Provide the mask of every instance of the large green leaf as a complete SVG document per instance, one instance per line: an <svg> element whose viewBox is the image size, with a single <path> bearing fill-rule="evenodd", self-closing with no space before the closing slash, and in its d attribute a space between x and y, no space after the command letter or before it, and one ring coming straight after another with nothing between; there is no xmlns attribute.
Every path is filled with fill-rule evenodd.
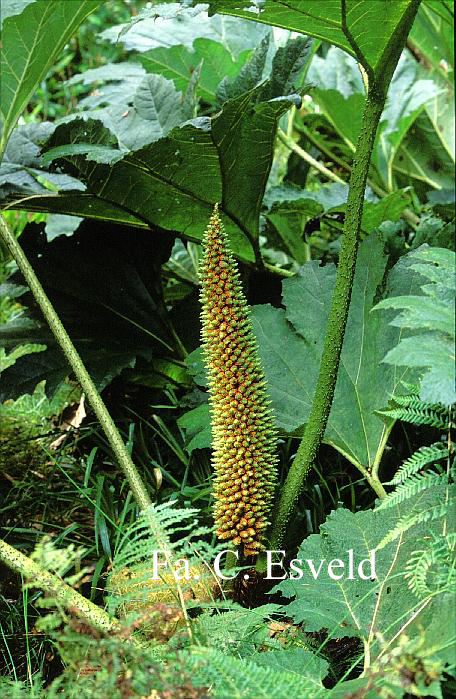
<svg viewBox="0 0 456 699"><path fill-rule="evenodd" d="M172 82L160 75L147 75L141 82L138 87L134 96L134 105L139 116L148 121L150 130L154 133L151 140L156 140L165 135L182 121L179 101L180 95L176 90Z"/></svg>
<svg viewBox="0 0 456 699"><path fill-rule="evenodd" d="M269 188L266 193L264 199L264 205L269 208L277 205L283 202L291 202L303 199L309 199L318 203L324 213L341 210L347 199L348 191L348 184L336 183L331 183L322 186L317 190L311 190L303 189L292 184L282 183L282 184ZM365 198L369 198L370 190L367 188Z"/></svg>
<svg viewBox="0 0 456 699"><path fill-rule="evenodd" d="M420 60L420 67L423 73L433 78L441 90L426 107L426 112L434 127L435 132L454 163L455 155L455 132L454 128L455 114L454 89L454 12L453 3L444 3L439 0L424 0L421 4L408 39L408 46Z"/></svg>
<svg viewBox="0 0 456 699"><path fill-rule="evenodd" d="M58 194L40 195L35 198L29 196L17 202L17 195L13 197L16 203L12 208L24 209L26 205L29 212L39 212L43 211L83 218L85 217L103 221L108 221L116 224L125 225L146 229L150 228L150 224L140 220L135 216L106 200L96 199L89 193L74 191L65 192L61 190Z"/></svg>
<svg viewBox="0 0 456 699"><path fill-rule="evenodd" d="M253 247L258 237L258 215L273 155L276 124L281 114L301 99L297 95L261 102L257 101L257 89L227 103L213 119L199 118L172 130L167 136L123 157L110 133L99 122L75 120L57 127L48 144L59 168L85 184L85 194L64 191L58 195L32 198L21 202L21 207L83 216L106 217L112 220L175 231L192 240L200 241L215 202L220 202L224 220L235 254L246 261L254 261Z"/></svg>
<svg viewBox="0 0 456 699"><path fill-rule="evenodd" d="M68 175L59 173L51 173L43 168L39 155L40 149L53 133L55 126L49 122L31 123L18 126L14 129L8 142L0 168L0 198L14 196L19 197L34 194L50 194L49 187L57 188L61 190L84 190L84 185ZM44 186L43 179L47 182L49 186Z"/></svg>
<svg viewBox="0 0 456 699"><path fill-rule="evenodd" d="M451 160L451 163L454 167L455 155L455 131L454 127L455 119L455 111L454 88L449 88L446 83L444 87L441 81L442 88L439 93L434 96L431 101L426 104L426 115L432 124L435 135L439 138L443 147Z"/></svg>
<svg viewBox="0 0 456 699"><path fill-rule="evenodd" d="M269 46L270 38L270 34L266 34L249 59L242 67L239 74L230 80L226 75L218 86L216 94L218 101L222 103L235 98L255 88L262 78Z"/></svg>
<svg viewBox="0 0 456 699"><path fill-rule="evenodd" d="M250 57L249 66L244 65L251 52L244 51L236 59L223 43L209 39L195 39L192 51L182 44L169 47L157 47L140 55L139 60L147 72L158 73L172 79L178 89L185 90L197 65L202 61L203 65L200 79L197 86L197 93L207 101L214 103L218 87L218 96L220 101L239 95L251 88L261 79L266 57L267 43L261 42L255 53ZM310 45L303 37L299 37L278 49L272 63L272 75L261 96L263 100L292 93L295 81L308 59ZM237 76L235 89L230 85Z"/></svg>
<svg viewBox="0 0 456 699"><path fill-rule="evenodd" d="M406 256L412 261L412 268L422 276L422 281L426 280L421 289L423 295L406 295L382 300L374 309L393 309L402 311L391 320L389 324L402 328L408 328L414 335L403 339L385 355L383 361L391 365L417 367L421 367L427 369L420 383L420 398L430 403L443 403L449 406L456 402L455 379L455 300L456 296L454 275L455 253L445 249L423 246Z"/></svg>
<svg viewBox="0 0 456 699"><path fill-rule="evenodd" d="M393 164L395 179L402 184L412 182L416 191L423 195L428 193L431 188L437 190L446 189L454 192L455 181L454 176L454 156L449 153L442 140L442 135L430 119L426 110L420 113L407 133L395 158Z"/></svg>
<svg viewBox="0 0 456 699"><path fill-rule="evenodd" d="M313 100L317 103L336 131L345 141L353 152L361 125L362 114L364 105L364 88L360 72L355 60L349 55L335 47L330 47L325 57L314 56L308 72L308 79L315 87L311 92Z"/></svg>
<svg viewBox="0 0 456 699"><path fill-rule="evenodd" d="M335 183L331 183L314 192L283 185L269 190L266 201L271 205L265 216L274 226L286 248L297 262L302 264L308 259L303 238L306 224L310 219L323 217L325 213L332 214L345 211L345 205L349 187ZM408 202L407 193L402 190L398 190L379 200L374 200L370 197L365 200L363 210L361 229L362 233L369 233L378 229L383 221L397 221Z"/></svg>
<svg viewBox="0 0 456 699"><path fill-rule="evenodd" d="M188 118L184 106L185 98L176 89L172 81L159 74L147 74L140 66L127 63L121 63L88 71L90 77L77 76L80 80L72 81L87 84L96 80L101 80L105 83L102 88L80 102L78 112L85 118L99 119L110 132L116 137L119 148L125 151L136 150L166 135L173 128ZM73 115L61 121L70 121L76 117Z"/></svg>
<svg viewBox="0 0 456 699"><path fill-rule="evenodd" d="M3 0L2 5L0 17L0 26L2 25L4 20L8 17L15 15L21 14L25 7L36 0Z"/></svg>
<svg viewBox="0 0 456 699"><path fill-rule="evenodd" d="M123 121L131 124L131 112L137 113L133 106L134 96L142 80L146 76L146 72L142 66L137 63L125 61L117 63L108 63L102 66L79 73L71 77L65 84L68 88L74 85L95 86L88 95L79 99L77 105L77 110L92 115L97 108L123 106Z"/></svg>
<svg viewBox="0 0 456 699"><path fill-rule="evenodd" d="M248 52L244 52L235 60L229 51L220 43L211 39L196 39L193 43L193 51L182 45L177 45L169 47L158 47L139 55L139 61L148 73L159 73L165 77L172 79L177 89L184 91L186 90L197 65L203 60L203 69L197 87L197 94L209 102L215 102L216 91L219 84L224 78L233 78L239 71L247 58Z"/></svg>
<svg viewBox="0 0 456 699"><path fill-rule="evenodd" d="M450 84L453 82L448 68L454 67L454 10L449 2L445 3L440 0L423 0L418 11L417 15L408 38L408 44L414 49L418 51L441 77Z"/></svg>
<svg viewBox="0 0 456 699"><path fill-rule="evenodd" d="M343 29L342 4L339 0L326 0L320 3L313 0L253 0L249 2L239 2L235 0L213 0L209 3L209 12L232 15L280 27L310 35L324 40L341 48L356 57L350 37L354 39L366 61L374 70L379 66L388 46L394 31L411 4L410 0L389 0L382 2L375 0L346 0L346 24L348 32Z"/></svg>
<svg viewBox="0 0 456 699"><path fill-rule="evenodd" d="M372 234L360 246L350 308L335 395L324 440L332 444L355 463L368 467L372 465L389 428L374 412L386 406L390 397L400 390L400 381L411 377L409 370L386 367L381 361L385 353L397 343L401 331L388 325L386 317L379 324L377 314L370 313L375 297L382 286L387 262L380 238ZM253 309L254 328L279 429L289 433L300 431L308 416L314 393L320 362L324 335L335 278L335 268L332 264L320 268L316 260L304 265L298 275L283 282L283 297L286 311L268 306L258 306ZM385 296L409 293L416 283L416 276L407 266L411 263L400 261L388 275Z"/></svg>
<svg viewBox="0 0 456 699"><path fill-rule="evenodd" d="M313 54L312 50L312 46L314 42L307 37L299 36L293 39L289 39L285 45L278 48L272 62L271 75L269 80L264 87L262 95L262 99L269 99L295 92L299 85L299 78L309 62Z"/></svg>
<svg viewBox="0 0 456 699"><path fill-rule="evenodd" d="M186 237L195 240L201 240L214 202L222 200L221 170L211 133L210 119L198 119L193 123L173 130L168 136L140 150L128 154L112 166L97 163L82 156L59 157L57 163L85 183L92 200L99 205L106 201L114 204L148 224L171 230L181 231ZM97 122L86 122L76 121L58 128L49 146L53 147L83 140L93 145L107 143L110 134ZM237 225L225 216L225 222L229 233L232 237L233 246L240 256L252 260L253 254L250 244Z"/></svg>
<svg viewBox="0 0 456 699"><path fill-rule="evenodd" d="M386 221L398 221L402 213L410 202L410 196L407 190L403 189L397 189L386 196L376 201L369 200L364 203L361 227L362 233L370 233L379 229L382 223Z"/></svg>
<svg viewBox="0 0 456 699"><path fill-rule="evenodd" d="M218 151L223 179L223 209L232 216L234 220L239 220L254 239L258 238L259 212L272 161L277 120L292 104L300 105L301 101L298 94L276 98L269 101L252 104L251 94L255 95L255 90L225 104L221 112L212 122L213 139Z"/></svg>
<svg viewBox="0 0 456 699"><path fill-rule="evenodd" d="M299 264L303 264L307 259L307 252L305 243L303 238L305 226L308 221L321 215L323 210L321 205L312 199L303 197L303 198L292 201L281 202L273 205L266 215L266 218L272 223L283 242L287 250Z"/></svg>
<svg viewBox="0 0 456 699"><path fill-rule="evenodd" d="M402 55L390 85L384 111L375 156L375 162L390 191L393 187L393 165L404 139L408 133L413 133L410 129L427 104L441 92L436 84L428 79L420 79L416 63Z"/></svg>
<svg viewBox="0 0 456 699"><path fill-rule="evenodd" d="M86 16L102 4L102 0L52 0L37 0L26 6L20 14L7 17L3 23L2 32L1 79L0 98L0 112L2 123L2 134L0 144L0 154L3 152L13 127L40 81L44 78L65 45Z"/></svg>
<svg viewBox="0 0 456 699"><path fill-rule="evenodd" d="M153 3L152 7L146 7L135 17L125 24L108 28L101 33L100 37L115 43L121 42L127 51L145 52L151 49L181 45L191 50L194 39L212 39L223 45L235 61L241 52L256 47L268 29L261 25L231 17L208 17L204 4L198 3L196 7L191 8L182 3L174 3L157 5Z"/></svg>
<svg viewBox="0 0 456 699"><path fill-rule="evenodd" d="M321 528L321 535L312 535L305 539L297 554L297 567L302 570L302 578L285 579L275 589L292 601L284 607L285 614L309 631L327 630L332 638L356 636L364 641L364 647L371 661L387 647L392 650L399 641L401 633L411 634L432 628L437 616L441 629L441 637L435 647L434 652L454 641L454 605L451 613L448 602L451 596L444 592L420 601L408 587L404 576L409 558L424 537L432 536L431 531L438 531L441 522L427 523L415 526L397 540L378 550L375 549L398 518L398 510L353 512L340 508L332 513ZM421 512L445 498L445 486L435 486L414 499L413 507ZM359 563L369 558L375 550L373 571L367 560L361 571L366 579L360 576ZM284 574L277 567L272 572L277 577ZM353 552L352 573L350 569L349 551ZM336 561L329 575L328 567L329 561ZM308 562L313 564L315 574L322 565L316 578Z"/></svg>
<svg viewBox="0 0 456 699"><path fill-rule="evenodd" d="M185 447L189 454L194 450L210 447L211 443L211 434L209 404L205 402L181 416L176 423L185 431L186 440Z"/></svg>
<svg viewBox="0 0 456 699"><path fill-rule="evenodd" d="M293 94L298 88L298 79L310 59L312 42L306 37L299 37L287 41L285 45L278 48L273 58L269 79L263 84L259 94L259 101L267 101L281 96ZM216 95L220 102L224 102L242 94L255 86L261 81L267 60L271 35L267 34L256 49L235 78L231 79L227 76L219 84Z"/></svg>

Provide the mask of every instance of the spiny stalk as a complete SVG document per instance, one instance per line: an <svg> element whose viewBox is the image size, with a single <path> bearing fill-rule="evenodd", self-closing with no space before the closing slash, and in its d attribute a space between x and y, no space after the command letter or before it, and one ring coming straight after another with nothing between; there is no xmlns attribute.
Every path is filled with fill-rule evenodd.
<svg viewBox="0 0 456 699"><path fill-rule="evenodd" d="M265 377L261 366L248 308L234 259L228 245L228 240L216 204L203 240L203 257L201 265L202 340L209 381L213 448L212 461L215 473L214 486L214 514L216 533L219 539L229 540L236 546L242 545L245 556L255 555L264 548L263 544L276 483L277 448L277 435L265 388Z"/></svg>

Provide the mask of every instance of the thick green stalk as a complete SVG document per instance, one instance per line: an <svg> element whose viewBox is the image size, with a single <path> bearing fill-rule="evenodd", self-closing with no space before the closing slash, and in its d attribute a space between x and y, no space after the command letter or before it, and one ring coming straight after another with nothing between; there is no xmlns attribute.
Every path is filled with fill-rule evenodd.
<svg viewBox="0 0 456 699"><path fill-rule="evenodd" d="M375 74L372 68L364 59L346 26L346 0L341 0L343 27L367 76L368 92L364 108L363 117L350 177L342 244L340 253L335 286L326 331L323 351L314 399L303 437L284 484L274 515L270 538L271 549L279 549L298 498L308 472L311 467L325 432L334 394L353 284L363 209L365 188L377 129L384 106L389 85L411 27L419 7L421 0L412 0L395 29L379 63ZM263 568L264 562L261 558L258 567ZM369 473L371 481L373 475Z"/></svg>
<svg viewBox="0 0 456 699"><path fill-rule="evenodd" d="M350 178L343 237L335 285L327 327L319 374L313 403L303 437L282 489L274 516L270 539L271 549L279 549L290 518L307 474L313 462L324 435L332 403L347 319L355 270L363 207L365 189L376 131L383 109L385 97L372 92L366 100L361 130L359 135Z"/></svg>
<svg viewBox="0 0 456 699"><path fill-rule="evenodd" d="M170 548L168 538L163 532L159 523L153 513L152 503L144 483L108 411L78 353L24 253L16 238L10 230L4 218L0 215L0 236L15 260L58 343L66 357L75 375L87 397L105 433L119 465L127 479L132 492L139 506L143 510L148 509L147 517L151 531L155 538L160 549L166 550Z"/></svg>
<svg viewBox="0 0 456 699"><path fill-rule="evenodd" d="M146 488L112 419L81 359L21 247L2 216L0 216L0 236L15 260L56 339L67 359L89 401L104 431L116 458L128 481L133 494L140 508L147 511L146 516L150 529L159 549L165 551L165 558L171 570L170 543L154 513L151 501ZM5 563L14 569L18 569L13 563L20 560L23 564L28 560L13 548L1 541L2 550L6 552ZM42 588L41 581L46 584L50 574L38 566L32 577L37 581L37 586ZM185 620L188 621L183 594L180 584L176 581L176 586ZM84 598L80 595L72 600L81 613L85 613Z"/></svg>
<svg viewBox="0 0 456 699"><path fill-rule="evenodd" d="M117 460L125 475L138 505L143 509L151 505L151 501L145 486L117 429L92 380L58 316L16 238L10 230L4 218L0 215L0 234L2 239L15 260L55 337L88 399L104 431Z"/></svg>
<svg viewBox="0 0 456 699"><path fill-rule="evenodd" d="M115 619L111 619L106 612L74 590L56 575L50 573L35 562L5 542L0 539L0 560L11 569L21 574L36 587L48 592L59 600L66 609L77 609L79 615L94 627L106 633L119 627L119 622Z"/></svg>

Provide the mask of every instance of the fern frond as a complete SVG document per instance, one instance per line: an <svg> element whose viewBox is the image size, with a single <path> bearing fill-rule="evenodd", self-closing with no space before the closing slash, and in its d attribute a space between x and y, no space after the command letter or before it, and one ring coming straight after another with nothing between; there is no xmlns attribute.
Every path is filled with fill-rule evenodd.
<svg viewBox="0 0 456 699"><path fill-rule="evenodd" d="M454 310L455 298L454 271L455 253L452 251L429 247L423 250L411 251L406 258L419 260L418 264L412 264L411 269L425 277L428 283L421 284L421 294L402 295L381 300L373 309L393 309L397 311L393 319L389 321L390 325L406 329L409 336L401 338L396 346L390 349L382 361L397 366L420 367L425 369L420 381L420 396L423 400L442 403L449 408L456 402L454 379L455 316Z"/></svg>
<svg viewBox="0 0 456 699"><path fill-rule="evenodd" d="M209 564L222 549L222 545L212 546L207 542L212 539L211 528L199 526L196 519L197 509L177 509L173 501L154 506L154 515L159 520L161 530L169 537L169 558L174 566L164 566L165 560L164 554L159 554L160 548L159 543L151 533L148 523L148 511L144 511L124 535L115 554L107 586L109 592L108 607L112 613L118 610L128 611L149 609L163 602L174 603L177 599L178 584L188 599L194 598L209 601L212 597L212 590L216 582L216 578Z"/></svg>
<svg viewBox="0 0 456 699"><path fill-rule="evenodd" d="M421 404L420 407L400 407L376 411L378 414L393 418L395 420L400 420L417 425L429 425L439 429L447 429L449 425L448 413L445 409L439 410L429 407L429 404L424 404L420 401L417 402Z"/></svg>
<svg viewBox="0 0 456 699"><path fill-rule="evenodd" d="M279 642L269 637L269 629L266 621L280 610L280 605L268 604L254 609L247 609L237 605L222 613L217 613L216 609L205 611L193 622L193 629L194 637L201 645L215 647L225 653L245 657L255 652L258 646L268 641L271 647L282 648Z"/></svg>
<svg viewBox="0 0 456 699"><path fill-rule="evenodd" d="M411 393L406 395L395 395L393 400L396 405L403 407L408 407L423 411L430 409L438 413L448 415L449 411L447 407L439 403L431 403L421 400L418 395L414 393Z"/></svg>
<svg viewBox="0 0 456 699"><path fill-rule="evenodd" d="M398 407L405 408L411 408L419 411L426 415L428 410L442 416L446 416L449 420L450 414L450 408L442 403L430 403L421 399L419 396L417 387L412 384L407 384L403 383L403 387L407 389L408 393L401 395L395 395L392 400L393 404L391 407L393 409Z"/></svg>
<svg viewBox="0 0 456 699"><path fill-rule="evenodd" d="M446 474L442 474L431 472L426 474L414 474L408 478L405 482L401 483L394 491L386 496L377 507L377 510L389 508L399 504L425 490L437 485L445 485L449 482Z"/></svg>
<svg viewBox="0 0 456 699"><path fill-rule="evenodd" d="M447 516L450 510L450 506L456 504L456 497L450 497L447 502L442 502L422 510L411 515L409 514L405 515L399 519L395 527L387 533L387 534L381 541L376 548L380 550L414 526L423 523L435 520Z"/></svg>
<svg viewBox="0 0 456 699"><path fill-rule="evenodd" d="M212 550L204 541L199 540L205 536L210 535L211 531L209 527L199 527L196 518L199 513L198 509L181 509L176 507L175 501L171 501L154 506L154 512L160 521L160 527L170 539L170 549L181 554L187 554L193 552L198 548ZM141 512L137 520L126 531L120 542L114 557L113 566L127 565L133 562L140 563L141 557L150 559L150 552L157 549L160 541L152 536L148 528L147 509Z"/></svg>
<svg viewBox="0 0 456 699"><path fill-rule="evenodd" d="M394 396L394 402L397 406L406 407L412 407L416 409L420 409L422 402L416 394L407 394L405 395L400 395Z"/></svg>
<svg viewBox="0 0 456 699"><path fill-rule="evenodd" d="M456 541L456 533L452 533L445 536L435 538L426 549L414 552L407 563L405 577L408 581L408 586L417 596L422 597L438 592L453 591L456 583L456 559L455 555Z"/></svg>
<svg viewBox="0 0 456 699"><path fill-rule="evenodd" d="M312 675L308 676L294 671L288 671L271 667L263 667L252 661L225 655L213 648L195 647L187 661L193 677L198 683L212 686L214 699L284 699L284 697L293 697L297 699L310 699L322 695L323 689L321 682Z"/></svg>
<svg viewBox="0 0 456 699"><path fill-rule="evenodd" d="M430 463L434 463L448 457L448 447L439 442L437 442L429 446L425 446L418 449L410 458L405 461L394 477L387 485L394 485L402 483L412 475L417 473L422 468Z"/></svg>
<svg viewBox="0 0 456 699"><path fill-rule="evenodd" d="M407 397L408 396L419 396L420 390L420 389L419 385L406 382L407 381L401 381L401 386L403 386L406 392Z"/></svg>

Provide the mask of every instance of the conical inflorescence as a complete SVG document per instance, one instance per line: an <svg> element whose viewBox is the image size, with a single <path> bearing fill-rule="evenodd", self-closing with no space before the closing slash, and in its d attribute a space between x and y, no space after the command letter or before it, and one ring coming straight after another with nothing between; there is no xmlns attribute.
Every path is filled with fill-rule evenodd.
<svg viewBox="0 0 456 699"><path fill-rule="evenodd" d="M228 240L216 206L203 239L203 257L201 267L202 337L209 382L212 428L214 479L214 513L217 538L231 541L236 547L242 543L245 556L255 555L261 550L276 485L277 437L272 415L265 389L265 378L259 359L248 308L234 259L228 247Z"/></svg>

